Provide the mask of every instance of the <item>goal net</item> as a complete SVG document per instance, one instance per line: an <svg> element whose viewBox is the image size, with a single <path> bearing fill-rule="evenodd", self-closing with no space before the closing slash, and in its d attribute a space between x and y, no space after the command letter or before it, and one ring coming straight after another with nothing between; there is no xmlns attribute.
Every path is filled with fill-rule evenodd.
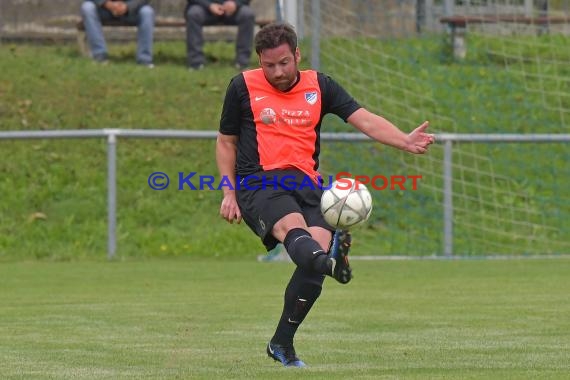
<svg viewBox="0 0 570 380"><path fill-rule="evenodd" d="M432 133L567 134L570 128L570 0L543 2L521 1L438 1L422 0L352 1L299 1L297 30L300 34L304 66L313 65L339 82L366 108L387 118L407 132L429 119ZM464 142L452 144L452 195L453 255L541 255L570 253L570 173L567 162L570 158L570 144L562 142L542 143L480 143ZM374 208L370 222L355 233L355 253L369 255L440 255L444 253L444 154L442 145L435 145L427 155L415 156L371 142L323 141L320 169L326 177L342 171L360 175L387 177L421 175L416 191L410 186L373 190ZM334 117L326 117L322 132L354 132L353 128Z"/></svg>

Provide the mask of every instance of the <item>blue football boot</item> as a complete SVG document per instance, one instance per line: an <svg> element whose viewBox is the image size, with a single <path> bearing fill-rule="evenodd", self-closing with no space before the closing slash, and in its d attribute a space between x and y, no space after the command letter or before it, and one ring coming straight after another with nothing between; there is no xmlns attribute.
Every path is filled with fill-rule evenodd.
<svg viewBox="0 0 570 380"><path fill-rule="evenodd" d="M352 271L349 264L348 255L351 243L351 236L349 232L345 230L336 230L333 236L333 241L329 253L329 257L332 261L332 270L331 276L341 283L344 284L348 283L352 278Z"/></svg>
<svg viewBox="0 0 570 380"><path fill-rule="evenodd" d="M286 367L304 367L307 365L297 357L293 346L285 346L269 342L267 346L267 353L269 357L273 359L282 363Z"/></svg>

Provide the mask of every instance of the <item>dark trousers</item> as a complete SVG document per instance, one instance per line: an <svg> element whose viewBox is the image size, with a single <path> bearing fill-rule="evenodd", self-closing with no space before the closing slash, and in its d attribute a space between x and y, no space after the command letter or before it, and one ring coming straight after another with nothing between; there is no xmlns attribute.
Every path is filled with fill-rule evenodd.
<svg viewBox="0 0 570 380"><path fill-rule="evenodd" d="M191 67L196 67L205 63L205 57L203 51L204 40L203 35L203 26L220 24L223 25L237 25L238 29L236 41L236 50L235 63L246 67L249 63L252 51L253 39L255 23L255 15L251 7L244 5L240 6L237 11L230 17L212 15L210 12L199 5L191 5L186 10L186 32L187 54L187 64Z"/></svg>

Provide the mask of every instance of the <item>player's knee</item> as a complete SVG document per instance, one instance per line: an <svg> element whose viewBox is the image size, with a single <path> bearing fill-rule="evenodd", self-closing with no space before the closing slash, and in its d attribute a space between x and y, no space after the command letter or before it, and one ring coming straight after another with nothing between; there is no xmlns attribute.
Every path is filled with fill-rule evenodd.
<svg viewBox="0 0 570 380"><path fill-rule="evenodd" d="M255 13L252 8L246 6L242 6L239 10L237 16L238 22L249 23L254 23L255 21Z"/></svg>
<svg viewBox="0 0 570 380"><path fill-rule="evenodd" d="M95 3L88 1L84 1L81 6L81 13L84 17L92 14L96 14L97 10L97 7Z"/></svg>
<svg viewBox="0 0 570 380"><path fill-rule="evenodd" d="M306 230L302 228L294 228L289 230L286 235L283 243L287 251L290 252L294 250L299 243L303 243L303 240L308 239L312 240L311 234Z"/></svg>
<svg viewBox="0 0 570 380"><path fill-rule="evenodd" d="M198 5L194 5L189 7L186 12L186 18L187 20L201 25L204 23L205 17L205 12L202 8L202 7Z"/></svg>
<svg viewBox="0 0 570 380"><path fill-rule="evenodd" d="M140 8L139 13L139 17L144 20L153 20L155 16L155 12L153 8L152 7L148 5L144 5L144 6Z"/></svg>

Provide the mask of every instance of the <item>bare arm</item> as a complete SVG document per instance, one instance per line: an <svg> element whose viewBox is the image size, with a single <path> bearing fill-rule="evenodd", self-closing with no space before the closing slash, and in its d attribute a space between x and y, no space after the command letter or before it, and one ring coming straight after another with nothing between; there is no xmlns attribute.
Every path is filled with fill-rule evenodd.
<svg viewBox="0 0 570 380"><path fill-rule="evenodd" d="M428 148L435 140L434 135L425 132L429 124L428 120L408 134L403 132L388 120L378 115L374 114L363 108L360 108L348 117L347 121L366 135L379 142L414 154L422 154L426 152Z"/></svg>
<svg viewBox="0 0 570 380"><path fill-rule="evenodd" d="M223 187L223 198L220 210L220 215L229 222L232 223L235 219L239 224L241 221L241 213L237 204L235 191L236 187L236 178L235 169L237 149L238 136L232 135L226 135L219 133L217 138L216 147L216 159L219 172L222 178L227 178L231 184L231 187Z"/></svg>

